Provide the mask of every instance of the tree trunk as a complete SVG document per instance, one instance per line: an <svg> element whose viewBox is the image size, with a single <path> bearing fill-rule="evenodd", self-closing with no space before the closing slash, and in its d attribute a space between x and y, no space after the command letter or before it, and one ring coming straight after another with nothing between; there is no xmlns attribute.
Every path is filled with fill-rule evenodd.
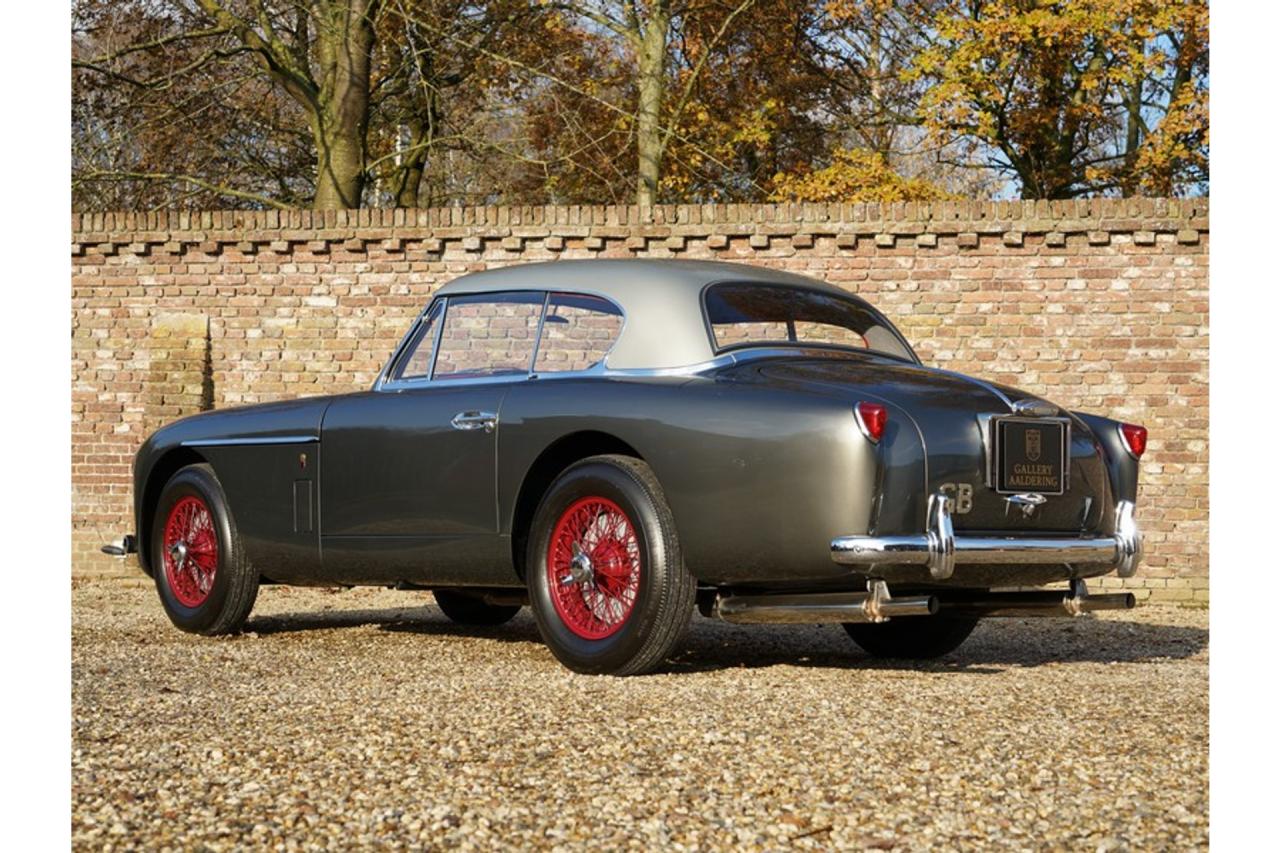
<svg viewBox="0 0 1280 853"><path fill-rule="evenodd" d="M431 141L431 122L415 118L410 121L407 127L409 136L407 148L401 156L395 180L395 206L402 208L420 207L419 194Z"/></svg>
<svg viewBox="0 0 1280 853"><path fill-rule="evenodd" d="M360 207L364 184L364 160L363 129L354 129L347 123L336 127L320 124L312 130L317 152L316 188L312 207L317 210L340 209L352 209Z"/></svg>
<svg viewBox="0 0 1280 853"><path fill-rule="evenodd" d="M640 35L637 60L637 102L636 123L638 166L636 201L638 205L651 205L656 202L665 145L661 128L662 95L666 81L667 37L670 21L670 10L667 0L658 0L653 5L645 27Z"/></svg>
<svg viewBox="0 0 1280 853"><path fill-rule="evenodd" d="M316 190L313 209L360 208L364 185L370 86L371 53L374 42L374 16L379 0L336 0L321 4L316 36L319 65L319 88L317 109L312 119L312 130L317 152Z"/></svg>

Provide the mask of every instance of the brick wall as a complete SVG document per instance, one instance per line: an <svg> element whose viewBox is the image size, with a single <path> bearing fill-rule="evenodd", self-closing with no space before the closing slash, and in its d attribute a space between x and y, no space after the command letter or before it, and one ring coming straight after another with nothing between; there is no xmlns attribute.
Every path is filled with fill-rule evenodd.
<svg viewBox="0 0 1280 853"><path fill-rule="evenodd" d="M1208 200L1125 200L867 205L741 205L633 207L463 208L415 211L162 213L75 215L72 221L73 573L91 575L121 570L96 548L130 526L131 456L150 429L179 415L204 408L367 388L409 322L437 286L465 272L525 261L577 257L664 257L725 259L792 270L822 278L866 296L897 322L925 362L1013 384L1068 405L1143 423L1152 430L1139 506L1149 554L1133 586L1143 598L1207 601L1208 467Z"/></svg>

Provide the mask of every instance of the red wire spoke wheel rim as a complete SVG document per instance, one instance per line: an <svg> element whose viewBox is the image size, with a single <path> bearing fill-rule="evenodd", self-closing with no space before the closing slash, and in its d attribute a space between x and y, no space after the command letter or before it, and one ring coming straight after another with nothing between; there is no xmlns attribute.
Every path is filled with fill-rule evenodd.
<svg viewBox="0 0 1280 853"><path fill-rule="evenodd" d="M213 587L218 561L218 544L211 511L203 500L193 496L183 496L170 509L164 528L163 549L163 562L168 586L179 603L188 608L200 607L208 598Z"/></svg>
<svg viewBox="0 0 1280 853"><path fill-rule="evenodd" d="M621 629L634 609L640 588L641 574L641 548L634 525L618 504L606 498L593 496L577 500L562 513L551 534L547 563L548 580L553 606L565 626L577 636L590 640L605 639Z"/></svg>

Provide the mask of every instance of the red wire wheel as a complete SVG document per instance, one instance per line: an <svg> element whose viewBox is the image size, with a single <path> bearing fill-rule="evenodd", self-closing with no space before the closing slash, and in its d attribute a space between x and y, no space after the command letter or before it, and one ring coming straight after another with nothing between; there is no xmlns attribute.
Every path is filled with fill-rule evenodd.
<svg viewBox="0 0 1280 853"><path fill-rule="evenodd" d="M618 504L606 498L591 496L576 500L562 513L551 534L547 563L550 597L557 614L567 628L579 637L590 640L601 640L614 634L622 628L634 610L641 583L641 547L634 525Z"/></svg>
<svg viewBox="0 0 1280 853"><path fill-rule="evenodd" d="M206 602L213 588L218 562L218 544L211 511L201 498L188 495L180 498L170 510L164 527L163 550L163 562L168 586L179 603L185 607L197 608Z"/></svg>

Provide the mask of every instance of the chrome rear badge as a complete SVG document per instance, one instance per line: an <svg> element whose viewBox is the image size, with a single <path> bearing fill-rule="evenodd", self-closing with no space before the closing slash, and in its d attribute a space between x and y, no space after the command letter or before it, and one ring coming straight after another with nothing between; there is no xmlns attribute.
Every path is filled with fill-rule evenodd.
<svg viewBox="0 0 1280 853"><path fill-rule="evenodd" d="M939 488L940 492L946 500L948 512L957 515L967 514L971 511L973 504L973 486L968 483L943 483Z"/></svg>

